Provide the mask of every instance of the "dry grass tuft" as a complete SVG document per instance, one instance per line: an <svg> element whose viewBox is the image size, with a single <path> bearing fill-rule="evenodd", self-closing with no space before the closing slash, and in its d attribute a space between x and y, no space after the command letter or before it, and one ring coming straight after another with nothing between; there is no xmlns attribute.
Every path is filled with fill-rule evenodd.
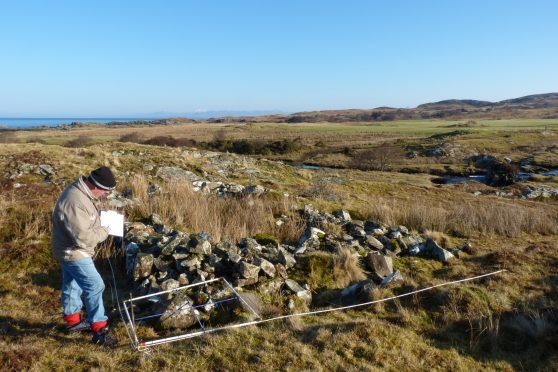
<svg viewBox="0 0 558 372"><path fill-rule="evenodd" d="M401 224L420 231L432 230L444 232L459 236L473 236L479 234L496 234L511 237L519 236L522 232L549 235L558 233L558 208L554 206L545 204L545 208L541 208L541 204L537 202L520 201L484 200L470 200L447 202L437 202L420 198L403 201L395 199L378 198L375 203L369 203L362 212L365 217L374 220L378 220L391 225Z"/></svg>
<svg viewBox="0 0 558 372"><path fill-rule="evenodd" d="M162 185L160 194L153 197L147 195L148 182L144 175L136 175L128 185L132 190L134 196L138 202L137 206L130 207L127 211L127 215L133 219L143 219L154 213L159 214L166 224L183 228L191 232L204 232L210 235L215 243L225 238L236 240L245 237L250 237L260 233L272 234L282 241L297 241L303 230L303 224L294 212L295 208L287 198L275 199L271 197L251 198L224 198L213 195L194 192L190 184L186 182L170 182ZM274 215L284 214L295 216L280 226L275 225Z"/></svg>
<svg viewBox="0 0 558 372"><path fill-rule="evenodd" d="M430 238L432 239L441 246L447 249L450 245L450 239L446 234L442 232L426 230L424 233L425 236Z"/></svg>
<svg viewBox="0 0 558 372"><path fill-rule="evenodd" d="M0 235L3 241L25 240L34 239L50 233L51 213L51 209L54 204L54 198L45 196L45 200L38 200L34 199L28 200L21 200L17 198L12 194L8 195L0 195Z"/></svg>
<svg viewBox="0 0 558 372"><path fill-rule="evenodd" d="M350 249L343 247L337 251L337 255L333 262L333 276L335 283L338 288L343 288L354 282L360 281L366 279L366 277L360 265L358 255L355 255Z"/></svg>

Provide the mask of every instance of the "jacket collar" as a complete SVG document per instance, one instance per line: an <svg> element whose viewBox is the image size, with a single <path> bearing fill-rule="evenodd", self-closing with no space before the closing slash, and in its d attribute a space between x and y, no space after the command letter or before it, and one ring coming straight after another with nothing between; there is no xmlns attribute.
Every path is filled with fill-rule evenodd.
<svg viewBox="0 0 558 372"><path fill-rule="evenodd" d="M83 175L82 177L81 175L76 182L76 187L82 192L86 195L92 200L96 200L96 199L91 192L88 186L85 184Z"/></svg>

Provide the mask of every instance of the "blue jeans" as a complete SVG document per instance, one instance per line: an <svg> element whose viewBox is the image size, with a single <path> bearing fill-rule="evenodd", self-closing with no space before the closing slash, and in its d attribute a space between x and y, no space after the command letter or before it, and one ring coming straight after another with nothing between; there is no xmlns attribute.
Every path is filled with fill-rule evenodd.
<svg viewBox="0 0 558 372"><path fill-rule="evenodd" d="M105 286L103 281L100 275L97 271L91 258L87 257L76 261L63 261L62 266L63 279L62 284L62 296L63 314L68 315L80 312L85 302L85 306L89 323L101 322L107 320L102 297Z"/></svg>

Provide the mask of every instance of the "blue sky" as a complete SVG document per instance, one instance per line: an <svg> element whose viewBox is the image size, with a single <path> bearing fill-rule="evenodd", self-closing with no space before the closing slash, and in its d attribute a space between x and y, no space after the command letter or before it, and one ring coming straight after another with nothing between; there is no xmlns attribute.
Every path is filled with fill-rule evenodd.
<svg viewBox="0 0 558 372"><path fill-rule="evenodd" d="M0 116L117 116L144 115L158 112L177 113L204 110L278 110L287 112L343 108L370 108L379 106L412 107L422 103L451 98L469 98L495 101L532 94L558 91L558 1L439 0L345 1L242 1L44 1L0 1Z"/></svg>

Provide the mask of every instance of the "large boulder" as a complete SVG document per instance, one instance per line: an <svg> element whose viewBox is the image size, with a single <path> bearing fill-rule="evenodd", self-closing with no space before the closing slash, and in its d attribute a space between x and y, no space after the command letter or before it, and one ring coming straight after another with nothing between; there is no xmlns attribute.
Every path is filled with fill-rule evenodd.
<svg viewBox="0 0 558 372"><path fill-rule="evenodd" d="M138 253L136 257L134 270L133 275L134 282L142 278L146 278L151 274L154 261L154 257L152 254L142 253Z"/></svg>
<svg viewBox="0 0 558 372"><path fill-rule="evenodd" d="M376 250L380 250L384 248L384 245L377 239L372 235L367 235L365 239L364 240L365 245L366 245Z"/></svg>
<svg viewBox="0 0 558 372"><path fill-rule="evenodd" d="M243 191L245 195L254 196L259 196L264 194L266 190L265 189L263 186L257 185L247 185L249 186L245 186Z"/></svg>
<svg viewBox="0 0 558 372"><path fill-rule="evenodd" d="M211 254L211 248L212 250L211 244L208 240L198 236L197 237L193 237L190 241L188 245L188 251L191 253L198 254L207 255Z"/></svg>
<svg viewBox="0 0 558 372"><path fill-rule="evenodd" d="M138 245L134 242L131 242L126 245L125 252L125 267L126 275L129 277L133 277L134 275L136 260L137 254L139 253L140 249Z"/></svg>
<svg viewBox="0 0 558 372"><path fill-rule="evenodd" d="M279 251L279 263L283 265L286 269L289 269L293 267L296 263L296 261L294 257L283 248L281 247Z"/></svg>
<svg viewBox="0 0 558 372"><path fill-rule="evenodd" d="M182 243L182 238L178 235L177 235L173 237L166 243L165 243L161 250L161 255L168 256L173 255L174 252L177 246Z"/></svg>
<svg viewBox="0 0 558 372"><path fill-rule="evenodd" d="M260 267L246 262L247 261L241 261L238 266L238 272L242 278L247 279L258 278L258 275L260 271Z"/></svg>
<svg viewBox="0 0 558 372"><path fill-rule="evenodd" d="M445 263L449 262L450 259L454 258L454 255L450 252L438 245L433 239L429 238L425 243L424 252L426 254L433 258Z"/></svg>
<svg viewBox="0 0 558 372"><path fill-rule="evenodd" d="M334 216L338 218L341 222L342 223L347 223L352 221L350 220L352 220L350 215L349 212L348 212L344 210L339 210L334 212Z"/></svg>
<svg viewBox="0 0 558 372"><path fill-rule="evenodd" d="M193 308L193 302L184 292L179 292L174 295L172 300L159 303L156 307L155 311L164 312L159 319L159 323L162 328L165 329L186 328L191 326L196 323L200 312Z"/></svg>
<svg viewBox="0 0 558 372"><path fill-rule="evenodd" d="M47 164L42 164L38 166L37 170L41 175L49 177L55 175L55 172L52 166Z"/></svg>
<svg viewBox="0 0 558 372"><path fill-rule="evenodd" d="M264 259L259 257L255 257L252 262L252 263L260 268L265 274L271 278L275 277L276 271L274 265L270 262Z"/></svg>
<svg viewBox="0 0 558 372"><path fill-rule="evenodd" d="M366 262L367 266L372 272L375 278L381 280L393 273L393 265L392 258L387 256L381 255L382 254L369 253L366 257Z"/></svg>
<svg viewBox="0 0 558 372"><path fill-rule="evenodd" d="M302 253L307 250L312 250L319 249L320 245L320 239L325 236L325 232L317 228L310 226L312 225L307 225L306 229L302 235L299 239L299 247L296 252L298 254Z"/></svg>
<svg viewBox="0 0 558 372"><path fill-rule="evenodd" d="M359 220L353 220L353 221L347 224L346 227L347 231L351 236L359 238L362 238L366 236L366 232L364 228L364 222Z"/></svg>

